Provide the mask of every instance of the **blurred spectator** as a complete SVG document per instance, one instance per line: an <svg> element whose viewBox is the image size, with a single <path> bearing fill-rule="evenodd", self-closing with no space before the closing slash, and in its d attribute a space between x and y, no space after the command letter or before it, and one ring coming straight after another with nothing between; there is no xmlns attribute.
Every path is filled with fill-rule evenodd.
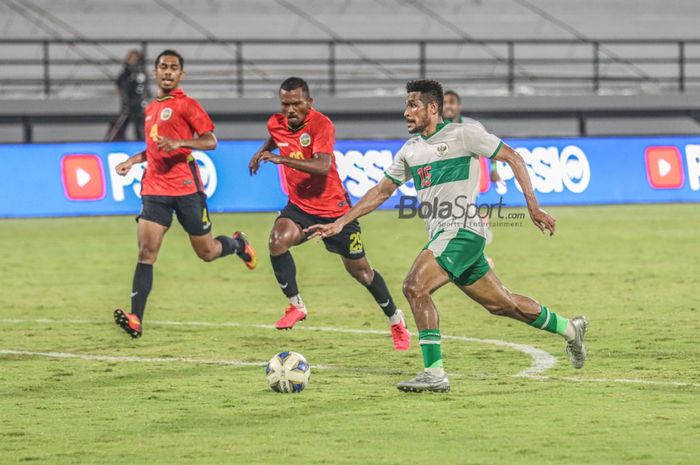
<svg viewBox="0 0 700 465"><path fill-rule="evenodd" d="M124 67L116 82L121 99L121 111L109 132L107 140L111 141L115 140L120 141L126 140L126 131L129 124L133 124L136 140L144 140L144 112L149 100L148 82L143 55L139 50L132 50L128 52Z"/></svg>

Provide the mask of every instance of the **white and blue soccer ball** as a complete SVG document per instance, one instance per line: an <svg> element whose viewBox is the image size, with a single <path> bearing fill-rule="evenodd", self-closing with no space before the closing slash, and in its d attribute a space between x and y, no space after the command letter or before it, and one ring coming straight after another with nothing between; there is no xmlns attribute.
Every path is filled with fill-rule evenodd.
<svg viewBox="0 0 700 465"><path fill-rule="evenodd" d="M302 391L308 384L311 372L309 365L304 356L298 353L285 351L277 354L270 360L266 367L266 377L272 390L282 393L297 393Z"/></svg>

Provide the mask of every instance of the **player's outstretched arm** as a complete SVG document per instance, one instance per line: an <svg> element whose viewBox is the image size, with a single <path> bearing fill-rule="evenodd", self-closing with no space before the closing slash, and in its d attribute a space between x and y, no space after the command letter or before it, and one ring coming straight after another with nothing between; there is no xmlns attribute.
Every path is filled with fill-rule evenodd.
<svg viewBox="0 0 700 465"><path fill-rule="evenodd" d="M554 235L556 224L556 219L545 211L540 209L536 198L534 192L524 159L519 154L506 144L502 144L501 148L493 159L506 162L510 166L513 171L515 178L521 187L527 203L528 211L533 222L542 232L549 231L550 235Z"/></svg>
<svg viewBox="0 0 700 465"><path fill-rule="evenodd" d="M249 172L251 176L256 174L259 168L261 160L264 152L269 152L277 148L277 146L271 136L268 136L260 149L254 154L249 163Z"/></svg>
<svg viewBox="0 0 700 465"><path fill-rule="evenodd" d="M173 139L166 137L158 136L157 141L159 150L170 152L182 148L186 148L196 150L213 150L217 147L218 141L213 132L207 131L195 139Z"/></svg>
<svg viewBox="0 0 700 465"><path fill-rule="evenodd" d="M268 151L262 153L261 160L265 162L271 162L277 164L282 164L299 171L317 175L326 175L329 173L332 162L332 155L324 153L314 153L312 159L297 159L289 157L276 155Z"/></svg>
<svg viewBox="0 0 700 465"><path fill-rule="evenodd" d="M394 192L399 187L385 176L379 183L365 194L356 205L351 208L346 214L339 218L335 222L328 224L317 224L303 230L305 232L312 233L310 237L319 237L323 238L332 236L338 234L345 226L358 218L363 216L373 211L386 201Z"/></svg>
<svg viewBox="0 0 700 465"><path fill-rule="evenodd" d="M124 176L128 173L133 165L144 162L146 161L146 157L145 150L136 154L129 158L125 161L119 164L114 168L118 175Z"/></svg>

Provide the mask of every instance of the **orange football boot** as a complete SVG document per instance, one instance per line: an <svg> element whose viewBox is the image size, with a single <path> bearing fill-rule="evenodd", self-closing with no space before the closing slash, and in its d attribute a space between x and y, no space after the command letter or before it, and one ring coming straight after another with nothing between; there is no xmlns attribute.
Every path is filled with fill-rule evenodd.
<svg viewBox="0 0 700 465"><path fill-rule="evenodd" d="M114 319L116 324L118 325L133 338L137 338L141 337L142 333L141 322L140 318L135 314L126 312L118 307L114 312Z"/></svg>
<svg viewBox="0 0 700 465"><path fill-rule="evenodd" d="M257 254L255 250L246 238L245 234L237 230L233 235L233 239L238 240L242 240L245 245L244 251L238 254L238 255L244 262L247 267L252 270L257 266Z"/></svg>

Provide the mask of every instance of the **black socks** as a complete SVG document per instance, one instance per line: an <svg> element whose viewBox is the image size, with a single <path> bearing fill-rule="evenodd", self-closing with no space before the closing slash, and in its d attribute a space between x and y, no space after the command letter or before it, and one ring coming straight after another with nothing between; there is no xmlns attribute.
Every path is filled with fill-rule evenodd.
<svg viewBox="0 0 700 465"><path fill-rule="evenodd" d="M215 238L215 240L219 241L222 245L222 252L220 258L235 253L241 253L244 249L243 241L237 240L231 237L222 235Z"/></svg>
<svg viewBox="0 0 700 465"><path fill-rule="evenodd" d="M394 315L396 311L396 307L392 297L383 278L378 271L374 270L374 277L371 283L366 287L372 295L377 303L382 309L386 316L390 317Z"/></svg>
<svg viewBox="0 0 700 465"><path fill-rule="evenodd" d="M131 312L137 315L142 321L148 296L152 288L153 278L153 265L141 263L137 263L136 269L134 275L132 287L131 308Z"/></svg>
<svg viewBox="0 0 700 465"><path fill-rule="evenodd" d="M271 261L275 276L282 290L286 297L290 298L299 294L296 279L296 267L291 253L289 251L277 256L270 256ZM366 287L387 317L391 317L395 314L397 309L392 297L383 278L379 272L374 269L374 276L372 282Z"/></svg>
<svg viewBox="0 0 700 465"><path fill-rule="evenodd" d="M277 256L270 256L271 261L275 276L283 292L288 298L296 296L299 293L296 280L296 267L291 253L289 251Z"/></svg>

